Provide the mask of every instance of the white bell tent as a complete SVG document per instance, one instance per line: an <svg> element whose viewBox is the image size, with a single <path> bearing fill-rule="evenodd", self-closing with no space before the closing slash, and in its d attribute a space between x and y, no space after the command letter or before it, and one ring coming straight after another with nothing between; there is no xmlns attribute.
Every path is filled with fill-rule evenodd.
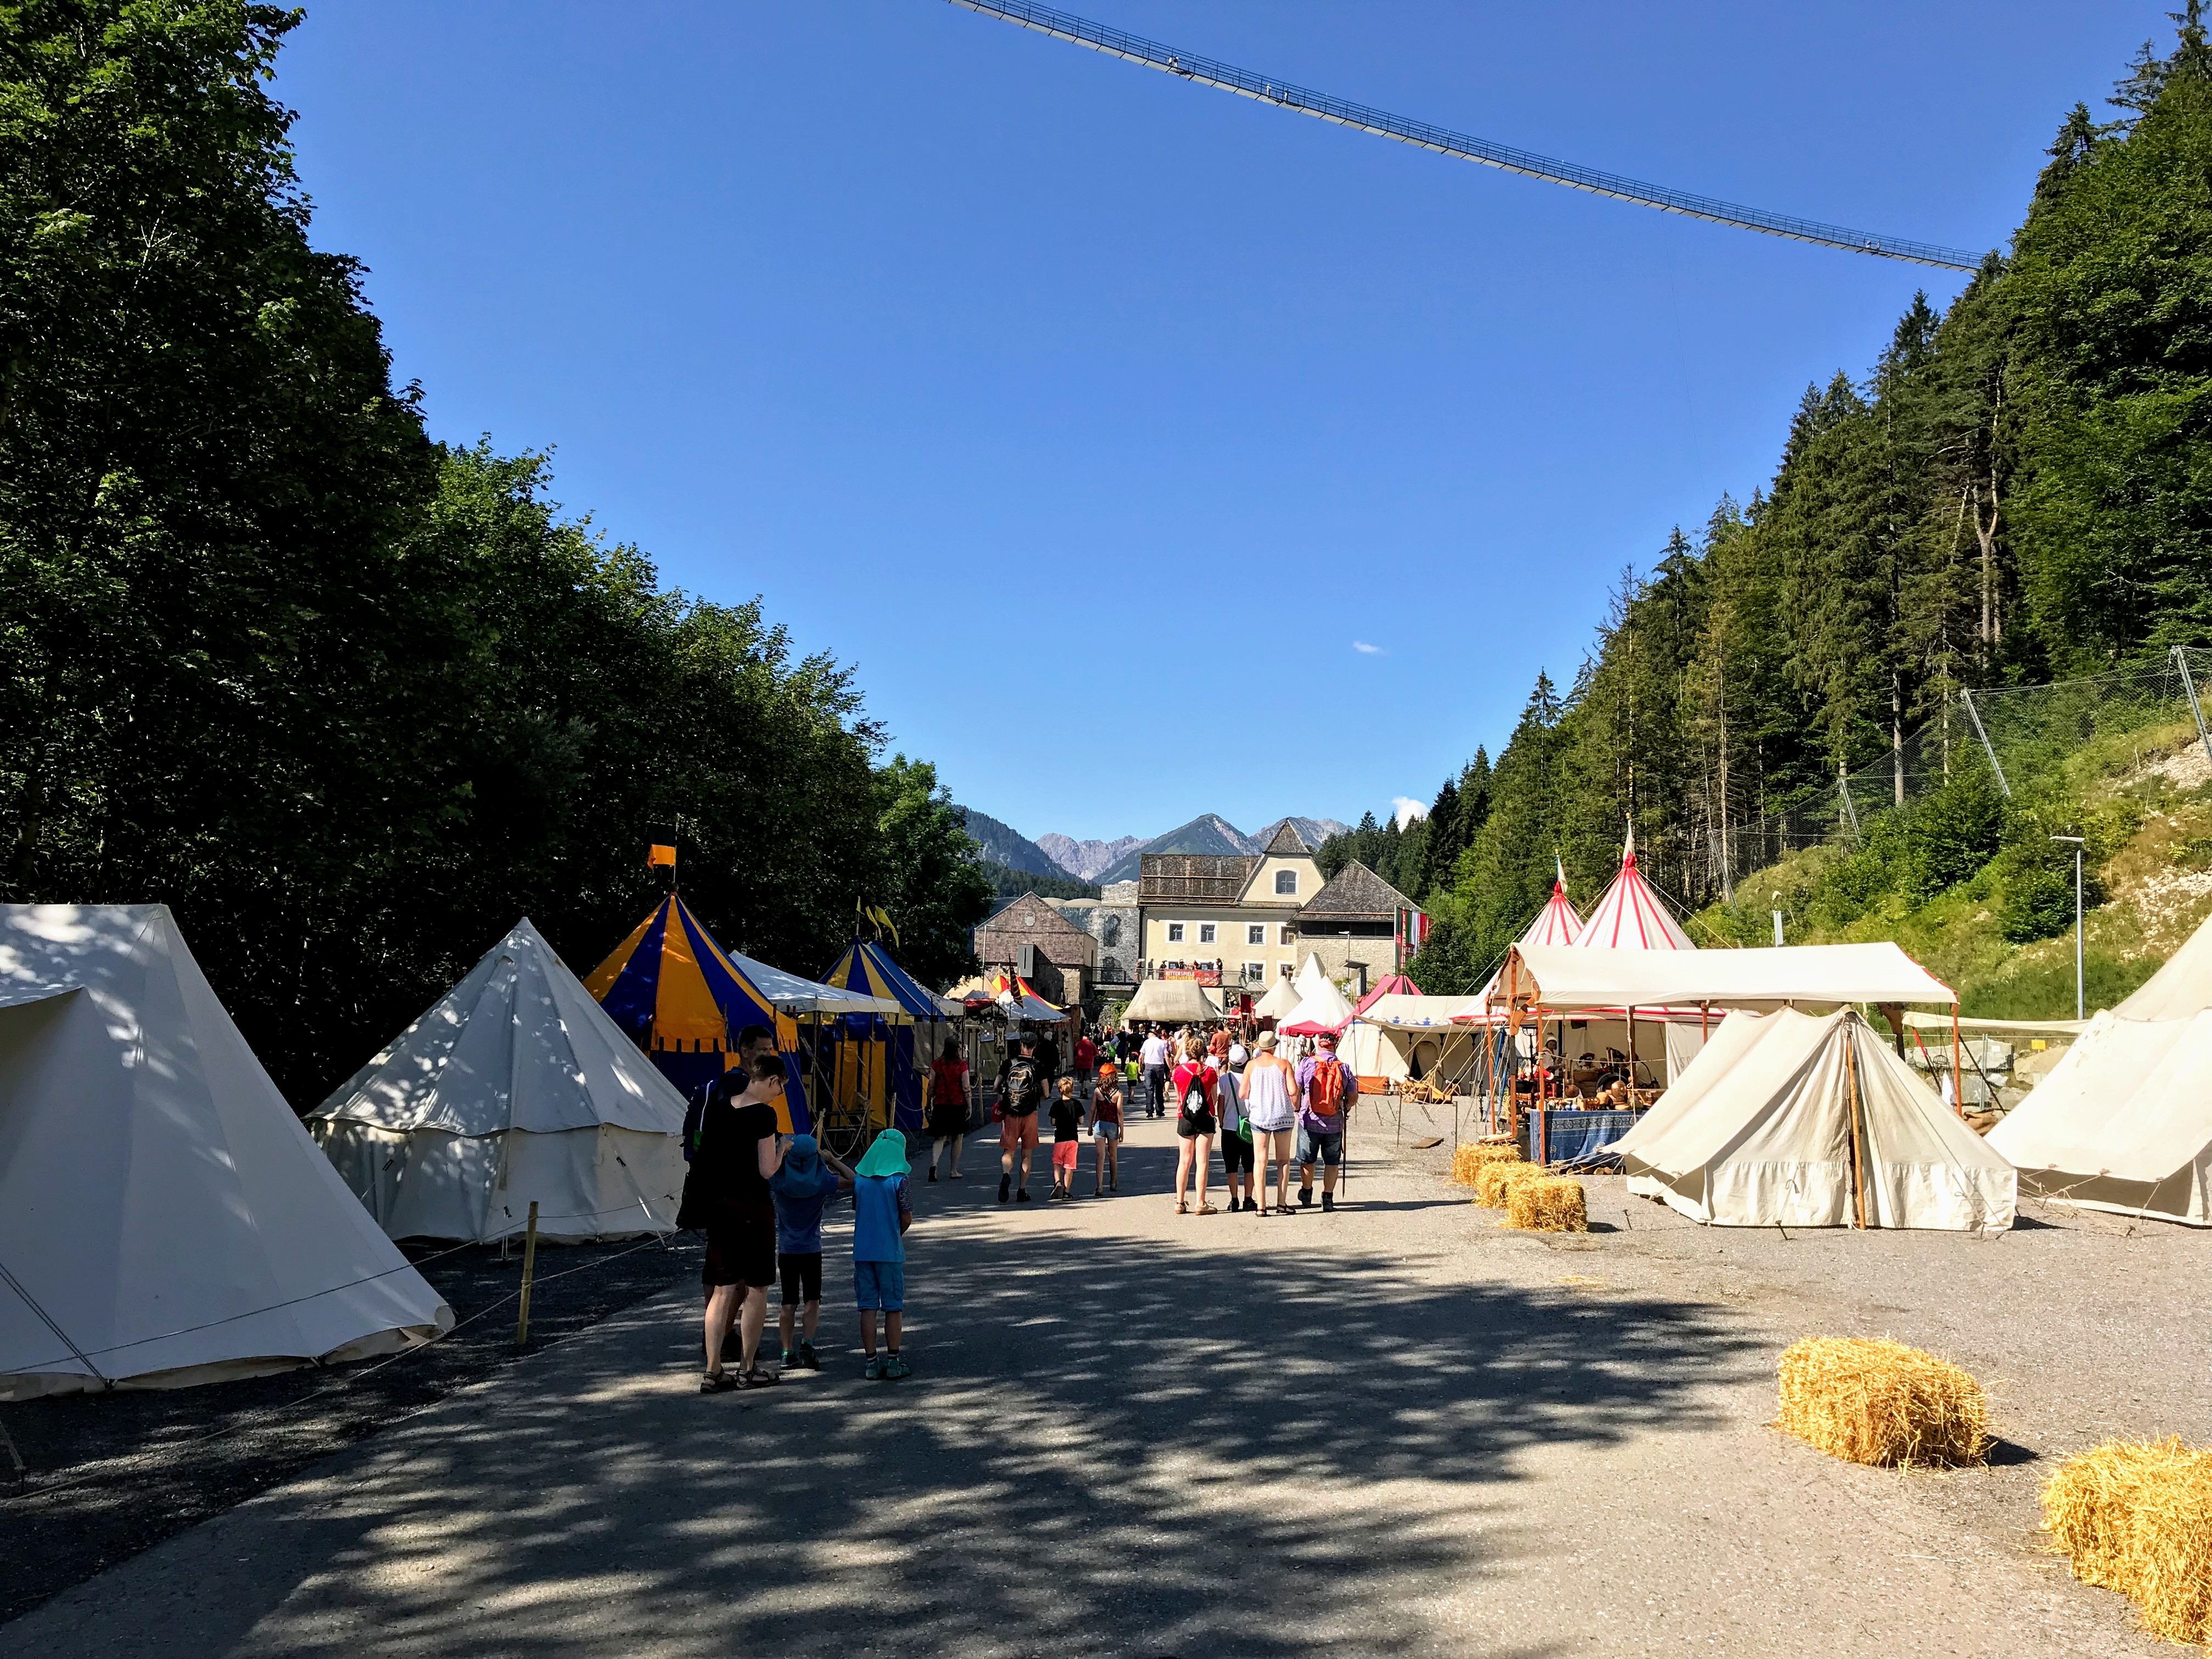
<svg viewBox="0 0 2212 1659"><path fill-rule="evenodd" d="M0 1401L100 1389L177 1387L397 1352L452 1328L453 1312L344 1188L259 1063L194 961L167 906L0 906Z"/></svg>
<svg viewBox="0 0 2212 1659"><path fill-rule="evenodd" d="M672 1231L682 1188L684 1097L617 1025L526 917L455 986L307 1117L331 1163L392 1237L483 1241L521 1234L535 1200L540 1238L567 1241Z"/></svg>
<svg viewBox="0 0 2212 1659"><path fill-rule="evenodd" d="M1990 1144L2015 1163L2027 1190L2056 1201L2203 1226L2212 1225L2212 920L2209 920L2147 983L2111 1011L2100 1011L2048 1075L1990 1134Z"/></svg>
<svg viewBox="0 0 2212 1659"><path fill-rule="evenodd" d="M1693 1220L1723 1225L1854 1226L2002 1232L2013 1224L2018 1187L2012 1165L1954 1115L1852 1008L1819 1018L1785 1007L1772 1013L1731 1012L1658 1104L1617 1144L1632 1194L1657 1197Z"/></svg>

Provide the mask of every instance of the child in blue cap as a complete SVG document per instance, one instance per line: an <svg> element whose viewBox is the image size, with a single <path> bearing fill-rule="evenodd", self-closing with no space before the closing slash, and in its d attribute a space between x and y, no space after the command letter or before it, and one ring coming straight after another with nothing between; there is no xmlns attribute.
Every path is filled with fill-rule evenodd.
<svg viewBox="0 0 2212 1659"><path fill-rule="evenodd" d="M813 1135L793 1136L782 1165L769 1182L775 1212L781 1297L780 1322L783 1368L820 1369L813 1341L819 1317L822 1277L822 1219L828 1205L842 1186L854 1181L854 1170L819 1146Z"/></svg>
<svg viewBox="0 0 2212 1659"><path fill-rule="evenodd" d="M876 1137L859 1165L854 1183L855 1220L854 1238L854 1283L868 1379L898 1379L910 1375L910 1368L900 1355L903 1302L903 1235L914 1217L908 1184L908 1160L902 1133L887 1129ZM888 1355L879 1359L876 1349L877 1312L883 1312Z"/></svg>

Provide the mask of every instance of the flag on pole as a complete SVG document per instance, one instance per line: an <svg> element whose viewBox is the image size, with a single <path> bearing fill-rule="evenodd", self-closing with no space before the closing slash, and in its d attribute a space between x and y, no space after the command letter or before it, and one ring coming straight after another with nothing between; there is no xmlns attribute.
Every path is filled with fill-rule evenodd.
<svg viewBox="0 0 2212 1659"><path fill-rule="evenodd" d="M665 866L672 870L676 864L676 848L672 845L654 843L650 845L647 861L649 868Z"/></svg>

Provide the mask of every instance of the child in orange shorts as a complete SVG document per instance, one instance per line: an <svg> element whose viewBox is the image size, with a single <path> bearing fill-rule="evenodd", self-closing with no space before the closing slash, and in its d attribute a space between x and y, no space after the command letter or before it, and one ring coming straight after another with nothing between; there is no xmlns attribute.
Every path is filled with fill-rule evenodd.
<svg viewBox="0 0 2212 1659"><path fill-rule="evenodd" d="M1079 1156L1083 1111L1077 1098L1075 1078L1067 1075L1058 1080L1057 1094L1050 1108L1054 1130L1052 1200L1073 1199L1073 1182Z"/></svg>

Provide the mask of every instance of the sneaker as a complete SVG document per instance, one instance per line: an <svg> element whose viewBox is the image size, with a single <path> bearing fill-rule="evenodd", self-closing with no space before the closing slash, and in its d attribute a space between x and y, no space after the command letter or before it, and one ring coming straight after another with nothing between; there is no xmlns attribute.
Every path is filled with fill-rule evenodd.
<svg viewBox="0 0 2212 1659"><path fill-rule="evenodd" d="M820 1370L820 1361L816 1348L811 1341L803 1341L798 1352L798 1362L805 1370ZM787 1367L791 1361L787 1358Z"/></svg>
<svg viewBox="0 0 2212 1659"><path fill-rule="evenodd" d="M1313 1191L1310 1186L1302 1186L1298 1188L1298 1203L1303 1207L1311 1206L1313 1200Z"/></svg>
<svg viewBox="0 0 2212 1659"><path fill-rule="evenodd" d="M1030 1201L1030 1197L1025 1187L1018 1190L1015 1195L1015 1201L1021 1203L1026 1203Z"/></svg>
<svg viewBox="0 0 2212 1659"><path fill-rule="evenodd" d="M887 1380L897 1380L911 1376L911 1368L897 1353L891 1353L884 1364L882 1375Z"/></svg>
<svg viewBox="0 0 2212 1659"><path fill-rule="evenodd" d="M1010 1175L1002 1175L999 1190L999 1201L1003 1204L1009 1201L1012 1186L1012 1178Z"/></svg>
<svg viewBox="0 0 2212 1659"><path fill-rule="evenodd" d="M1324 1212L1332 1212L1335 1207L1334 1194L1325 1192L1322 1198L1322 1208Z"/></svg>
<svg viewBox="0 0 2212 1659"><path fill-rule="evenodd" d="M865 1377L868 1380L881 1380L884 1375L884 1360L880 1357L871 1355L866 1359L864 1370Z"/></svg>
<svg viewBox="0 0 2212 1659"><path fill-rule="evenodd" d="M933 1166L928 1170L927 1178L928 1182L936 1182L939 1179L937 1170Z"/></svg>
<svg viewBox="0 0 2212 1659"><path fill-rule="evenodd" d="M1259 1204L1254 1198L1248 1196L1243 1201L1242 1207L1243 1212L1251 1213L1257 1213L1260 1209Z"/></svg>
<svg viewBox="0 0 2212 1659"><path fill-rule="evenodd" d="M784 1370L794 1369L799 1365L800 1358L798 1351L791 1349L786 1349L781 1352L781 1364Z"/></svg>

